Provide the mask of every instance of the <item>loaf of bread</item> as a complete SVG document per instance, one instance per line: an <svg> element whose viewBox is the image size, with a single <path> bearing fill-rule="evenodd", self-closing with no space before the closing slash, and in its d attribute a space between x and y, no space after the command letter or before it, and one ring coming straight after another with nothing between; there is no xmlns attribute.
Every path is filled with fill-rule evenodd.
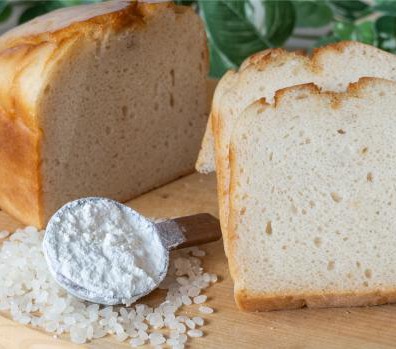
<svg viewBox="0 0 396 349"><path fill-rule="evenodd" d="M396 56L368 45L355 42L342 42L318 49L313 54L311 58L295 52L288 52L281 49L266 50L250 57L243 63L238 72L230 71L222 78L216 90L212 105L211 117L212 129L214 137L217 179L220 216L226 254L228 242L227 231L229 197L229 144L231 135L235 122L245 107L262 97L266 98L267 102L272 103L275 91L298 84L314 82L323 90L334 91L344 91L350 82L356 82L360 77L369 76L396 80ZM197 166L200 171L207 172L214 169L210 161L212 152L208 146L211 137L210 128L208 126L202 149Z"/></svg>
<svg viewBox="0 0 396 349"><path fill-rule="evenodd" d="M396 302L396 256L394 252L396 244L396 192L395 188L396 168L396 82L372 78L364 78L350 87L346 93L320 92L319 88L312 84L287 88L277 92L275 96L276 104L270 105L262 100L253 103L236 120L230 146L231 183L230 188L230 228L229 260L231 273L235 283L235 297L240 308L251 311L307 307L353 306L374 305Z"/></svg>
<svg viewBox="0 0 396 349"><path fill-rule="evenodd" d="M208 58L204 28L198 15L191 8L165 3L154 4L120 1L111 1L98 4L61 9L33 20L8 32L0 38L0 207L26 224L42 227L54 211L68 201L83 196L105 196L121 201L126 201L142 193L193 171L207 119L207 86Z"/></svg>

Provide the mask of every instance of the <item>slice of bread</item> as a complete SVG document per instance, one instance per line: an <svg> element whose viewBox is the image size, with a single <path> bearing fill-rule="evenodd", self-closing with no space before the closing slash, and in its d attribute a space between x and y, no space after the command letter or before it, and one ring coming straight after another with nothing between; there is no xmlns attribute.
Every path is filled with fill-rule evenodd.
<svg viewBox="0 0 396 349"><path fill-rule="evenodd" d="M229 72L226 76L227 84L220 83L216 91L217 98L213 99L212 112L212 130L214 134L216 151L216 168L218 184L220 218L224 237L225 250L227 254L227 237L229 178L229 147L230 137L236 120L246 106L262 97L272 103L275 91L280 89L298 84L314 82L323 90L336 91L344 91L350 82L354 82L365 76L369 76L396 80L396 56L373 47L356 42L342 42L318 49L309 57L293 52L287 52L281 49L266 50L251 57L245 61L238 72Z"/></svg>
<svg viewBox="0 0 396 349"><path fill-rule="evenodd" d="M60 9L15 28L0 38L0 207L26 224L42 227L56 210L68 201L85 196L103 196L125 201L193 171L207 119L207 82L208 62L205 31L201 19L191 8L167 3L147 3L132 1L110 1L97 4Z"/></svg>
<svg viewBox="0 0 396 349"><path fill-rule="evenodd" d="M249 311L309 307L354 306L382 304L396 301L396 256L394 252L396 244L396 139L396 82L366 77L350 87L346 93L324 93L312 84L287 88L276 93L274 106L260 100L248 107L236 121L231 142L230 229L229 261L231 273L235 283L235 297L239 307Z"/></svg>

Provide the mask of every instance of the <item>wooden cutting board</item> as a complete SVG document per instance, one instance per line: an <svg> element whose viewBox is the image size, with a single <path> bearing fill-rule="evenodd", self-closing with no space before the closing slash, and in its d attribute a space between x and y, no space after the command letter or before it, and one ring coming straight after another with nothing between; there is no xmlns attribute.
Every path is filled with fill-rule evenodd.
<svg viewBox="0 0 396 349"><path fill-rule="evenodd" d="M320 349L332 348L367 349L396 348L396 306L382 306L366 308L334 309L280 311L268 313L245 313L238 310L234 305L232 285L221 241L203 246L208 253L204 260L205 271L218 274L220 281L205 292L209 296L208 304L217 311L213 314L204 316L207 324L203 327L205 337L191 340L189 348L255 348L280 348L301 349L305 348ZM215 187L215 177L193 174L147 194L130 202L130 206L146 215L154 217L165 217L185 215L201 212L206 212L217 215L217 209ZM111 336L80 346L71 344L67 337L55 339L50 335L30 327L19 325L4 314L0 318L0 349L56 349L87 348L109 349L130 348L127 343L119 344ZM21 226L18 222L8 216L4 212L0 212L0 230L4 229L13 230ZM161 294L157 291L142 301L146 303L152 303L161 299ZM190 316L195 312L187 312Z"/></svg>

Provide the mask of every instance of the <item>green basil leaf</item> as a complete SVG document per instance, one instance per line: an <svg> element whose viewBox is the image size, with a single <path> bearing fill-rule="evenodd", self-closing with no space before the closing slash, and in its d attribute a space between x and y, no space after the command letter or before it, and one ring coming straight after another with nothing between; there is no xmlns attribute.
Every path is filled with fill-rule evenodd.
<svg viewBox="0 0 396 349"><path fill-rule="evenodd" d="M316 41L316 42L314 45L314 47L319 47L334 43L340 41L340 39L334 35L329 35L331 36L327 36L323 37Z"/></svg>
<svg viewBox="0 0 396 349"><path fill-rule="evenodd" d="M376 44L376 35L374 23L371 21L366 21L361 23L356 26L355 34L355 38L356 40L367 44L374 45Z"/></svg>
<svg viewBox="0 0 396 349"><path fill-rule="evenodd" d="M378 18L375 24L377 32L378 31L379 36L390 37L395 37L396 35L396 17L392 16L383 16L379 18Z"/></svg>
<svg viewBox="0 0 396 349"><path fill-rule="evenodd" d="M347 22L336 22L333 27L333 30L334 36L338 38L338 40L351 40L355 29L355 25L353 23Z"/></svg>
<svg viewBox="0 0 396 349"><path fill-rule="evenodd" d="M330 23L333 17L333 13L332 10L325 1L317 0L299 0L293 2L295 8L296 14L296 23L297 27L308 27L315 28L322 27Z"/></svg>
<svg viewBox="0 0 396 349"><path fill-rule="evenodd" d="M48 12L47 8L45 4L41 2L36 5L27 8L23 11L18 20L19 25L20 24L26 22L36 17L44 14Z"/></svg>
<svg viewBox="0 0 396 349"><path fill-rule="evenodd" d="M375 0L376 4L375 6L374 4L374 10L390 15L396 15L396 1L394 0Z"/></svg>
<svg viewBox="0 0 396 349"><path fill-rule="evenodd" d="M270 46L280 46L289 38L293 31L295 23L296 18L295 9L291 1L265 1L261 0L265 10L265 32L267 40L270 44Z"/></svg>
<svg viewBox="0 0 396 349"><path fill-rule="evenodd" d="M378 46L383 49L392 52L396 52L396 16L382 16L376 20L375 25L378 37Z"/></svg>
<svg viewBox="0 0 396 349"><path fill-rule="evenodd" d="M248 56L262 49L270 46L269 42L264 35L261 35L246 14L246 1L230 1L226 0L210 1L200 0L199 3L200 12L205 22L209 41L225 56L226 56L233 66L237 66Z"/></svg>
<svg viewBox="0 0 396 349"><path fill-rule="evenodd" d="M79 0L58 0L60 4L64 7L67 7L72 6L79 5L83 2L85 1Z"/></svg>
<svg viewBox="0 0 396 349"><path fill-rule="evenodd" d="M3 0L1 1L0 2L0 22L6 21L11 15L12 13L12 7L6 2L8 1Z"/></svg>
<svg viewBox="0 0 396 349"><path fill-rule="evenodd" d="M174 0L174 2L178 5L189 6L197 2L197 0Z"/></svg>
<svg viewBox="0 0 396 349"><path fill-rule="evenodd" d="M338 22L334 24L333 31L334 35L340 40L354 40L362 42L368 44L375 45L377 41L376 31L375 30L374 23L370 21L366 21L358 24L347 22Z"/></svg>
<svg viewBox="0 0 396 349"><path fill-rule="evenodd" d="M212 76L221 76L228 68L239 66L244 59L252 54L269 47L280 45L289 37L293 30L295 21L295 14L293 4L289 1L261 1L254 4L248 1L243 1L221 0L213 1L199 0L199 7L201 15L205 22L210 47L211 59L214 66L211 71ZM260 9L264 16L258 24L253 15L255 10L254 6L261 6Z"/></svg>
<svg viewBox="0 0 396 349"><path fill-rule="evenodd" d="M354 0L329 0L329 4L332 5L334 11L336 16L339 16L344 19L351 20L355 20L363 17L369 15L367 14L373 13L373 8L367 3L362 1Z"/></svg>
<svg viewBox="0 0 396 349"><path fill-rule="evenodd" d="M230 69L235 67L235 65L230 62L227 57L220 52L213 44L214 43L209 42L210 64L210 71L209 73L210 77L215 78L219 78L224 75L225 72Z"/></svg>

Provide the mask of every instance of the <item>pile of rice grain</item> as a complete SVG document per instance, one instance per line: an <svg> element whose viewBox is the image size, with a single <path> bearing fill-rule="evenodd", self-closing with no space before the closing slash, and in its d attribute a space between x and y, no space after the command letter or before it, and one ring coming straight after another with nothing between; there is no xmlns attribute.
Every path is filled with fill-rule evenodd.
<svg viewBox="0 0 396 349"><path fill-rule="evenodd" d="M0 311L9 311L13 319L23 324L28 324L41 328L56 335L69 332L72 341L79 344L111 334L120 342L128 340L132 347L148 344L159 347L163 344L175 349L184 348L189 338L200 337L204 334L200 328L206 322L199 316L190 318L184 315L177 315L177 311L182 307L198 304L199 313L206 314L212 313L213 309L202 304L208 299L205 295L201 295L201 291L217 281L217 275L204 273L198 256L204 256L205 252L196 247L172 252L169 271L160 288L168 290L165 301L154 308L139 303L131 307L105 307L79 300L62 289L52 278L48 270L41 246L44 233L33 227L28 227L17 231L4 241L0 248ZM0 231L0 240L5 238L10 234Z"/></svg>

